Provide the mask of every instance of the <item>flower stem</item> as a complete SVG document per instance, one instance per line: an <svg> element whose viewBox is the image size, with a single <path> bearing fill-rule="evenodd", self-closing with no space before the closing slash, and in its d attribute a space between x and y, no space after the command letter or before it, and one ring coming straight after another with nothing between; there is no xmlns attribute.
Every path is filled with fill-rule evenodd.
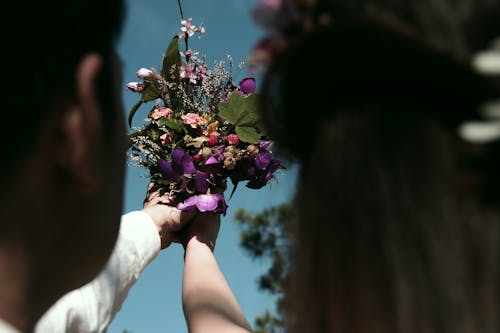
<svg viewBox="0 0 500 333"><path fill-rule="evenodd" d="M184 20L184 15L182 7L181 0L177 0L180 14L181 20ZM185 50L186 52L189 48L188 43L188 39L189 37L186 33L184 38L185 44Z"/></svg>
<svg viewBox="0 0 500 333"><path fill-rule="evenodd" d="M184 20L184 16L182 7L181 2L181 0L178 0L178 4L180 13L181 19Z"/></svg>

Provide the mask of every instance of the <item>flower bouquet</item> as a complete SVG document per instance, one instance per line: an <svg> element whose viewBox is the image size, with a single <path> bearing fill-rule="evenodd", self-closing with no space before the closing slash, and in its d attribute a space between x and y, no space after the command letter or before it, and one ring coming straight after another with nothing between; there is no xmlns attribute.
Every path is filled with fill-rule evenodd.
<svg viewBox="0 0 500 333"><path fill-rule="evenodd" d="M140 95L139 101L131 108L128 120L130 127L134 116L141 106L149 102L153 104L142 127L133 129L129 136L129 157L135 164L148 169L150 181L174 196L180 210L210 212L225 215L227 207L224 195L228 178L234 185L232 195L239 183L245 181L248 188L259 189L267 184L282 165L279 159L275 158L270 150L271 142L263 133L259 125L256 85L255 78L245 77L235 83L232 73L233 66L232 59L228 55L229 69L224 61L216 63L210 69L203 57L188 47L188 39L197 33L200 38L206 29L193 25L192 19L182 19L180 32L173 37L163 58L161 70L142 68L136 72L140 81L127 83L127 89ZM181 52L179 46L183 41L185 48Z"/></svg>

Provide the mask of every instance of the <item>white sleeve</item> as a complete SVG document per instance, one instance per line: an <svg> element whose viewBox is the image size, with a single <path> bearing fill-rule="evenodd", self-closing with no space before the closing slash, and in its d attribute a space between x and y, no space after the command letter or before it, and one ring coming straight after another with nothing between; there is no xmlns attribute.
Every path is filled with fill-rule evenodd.
<svg viewBox="0 0 500 333"><path fill-rule="evenodd" d="M49 309L39 321L35 329L35 333L86 333L93 332L98 333L105 332L109 324L121 307L130 289L147 265L156 257L160 250L161 242L156 226L147 213L136 211L122 216L119 235L113 252L103 271L93 280L88 284L65 295Z"/></svg>

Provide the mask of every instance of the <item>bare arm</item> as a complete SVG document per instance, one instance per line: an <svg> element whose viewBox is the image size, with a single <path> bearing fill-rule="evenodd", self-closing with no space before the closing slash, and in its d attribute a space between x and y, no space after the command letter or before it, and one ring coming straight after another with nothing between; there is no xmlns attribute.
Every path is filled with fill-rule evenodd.
<svg viewBox="0 0 500 333"><path fill-rule="evenodd" d="M220 270L212 251L219 228L220 218L208 213L199 215L191 224L188 231L185 256L185 264L182 288L182 295L183 307L189 331L192 333L213 332L223 333L228 332L251 332L250 326L245 318L235 297L226 280Z"/></svg>

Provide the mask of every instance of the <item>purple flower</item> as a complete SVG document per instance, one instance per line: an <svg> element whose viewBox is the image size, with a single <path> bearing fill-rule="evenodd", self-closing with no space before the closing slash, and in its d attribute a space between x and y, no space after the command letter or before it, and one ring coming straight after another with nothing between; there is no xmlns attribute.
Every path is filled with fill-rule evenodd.
<svg viewBox="0 0 500 333"><path fill-rule="evenodd" d="M196 170L196 172L194 178L194 183L196 191L200 193L206 193L208 189L209 185L209 181L210 173L202 171Z"/></svg>
<svg viewBox="0 0 500 333"><path fill-rule="evenodd" d="M239 83L239 91L240 95L244 96L249 95L254 93L256 89L256 83L254 78L250 77L247 77L242 79Z"/></svg>
<svg viewBox="0 0 500 333"><path fill-rule="evenodd" d="M192 156L188 153L183 150L178 148L173 151L171 157L173 162L171 163L161 158L158 162L158 166L165 180L180 183L181 179L181 176L190 176L196 172L194 165Z"/></svg>
<svg viewBox="0 0 500 333"><path fill-rule="evenodd" d="M265 170L262 170L255 174L255 176L248 182L246 186L249 188L254 189L259 189L266 185L273 177L274 179L274 172L280 167L281 163L282 162L278 159L271 159L268 164Z"/></svg>
<svg viewBox="0 0 500 333"><path fill-rule="evenodd" d="M268 151L268 150L264 150L260 152L255 159L255 165L259 170L263 170L267 168L271 162L272 156L271 152Z"/></svg>
<svg viewBox="0 0 500 333"><path fill-rule="evenodd" d="M188 198L183 202L178 204L177 208L182 211L193 211L197 209L201 212L211 212L225 215L227 210L227 205L222 194L201 194L199 195L195 195Z"/></svg>

